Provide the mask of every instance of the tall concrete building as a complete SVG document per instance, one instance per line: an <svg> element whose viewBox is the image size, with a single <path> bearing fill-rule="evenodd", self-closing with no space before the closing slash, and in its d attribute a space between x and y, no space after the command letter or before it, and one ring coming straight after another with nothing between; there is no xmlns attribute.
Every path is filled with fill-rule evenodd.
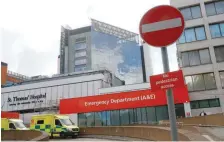
<svg viewBox="0 0 224 142"><path fill-rule="evenodd" d="M72 29L68 27L62 27L61 34L60 59L60 74L75 72L78 72L86 70L96 70L105 68L109 70L118 77L123 80L125 80L125 84L139 83L143 82L142 61L143 60L141 50L138 39L139 39L139 35L121 28L92 19L91 20L91 25L89 26L76 29Z"/></svg>
<svg viewBox="0 0 224 142"><path fill-rule="evenodd" d="M177 43L178 61L180 66L183 71L188 89L191 102L192 115L199 115L203 111L210 113L219 113L224 111L224 1L222 0L171 0L171 5L176 7L180 10L183 15L185 19L185 31L179 39Z"/></svg>

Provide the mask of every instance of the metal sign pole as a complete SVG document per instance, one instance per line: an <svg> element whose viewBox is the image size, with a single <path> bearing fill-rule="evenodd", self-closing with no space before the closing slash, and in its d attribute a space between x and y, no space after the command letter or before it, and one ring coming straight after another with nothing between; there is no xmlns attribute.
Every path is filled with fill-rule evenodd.
<svg viewBox="0 0 224 142"><path fill-rule="evenodd" d="M176 120L176 116L174 102L172 93L172 89L168 89L167 91L166 89L167 100L168 106L169 118L171 131L171 135L172 141L176 141L178 140L177 131ZM163 47L161 48L162 56L163 63L164 73L165 73L170 71L169 66L169 62L168 58L167 47Z"/></svg>

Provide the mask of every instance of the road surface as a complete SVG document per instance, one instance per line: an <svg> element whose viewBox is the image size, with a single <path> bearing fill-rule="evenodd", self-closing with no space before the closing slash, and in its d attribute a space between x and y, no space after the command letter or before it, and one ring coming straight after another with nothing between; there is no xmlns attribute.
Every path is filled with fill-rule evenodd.
<svg viewBox="0 0 224 142"><path fill-rule="evenodd" d="M76 138L74 139L68 138L66 139L52 139L49 141L108 141L106 142L115 141L113 140L102 139L90 138Z"/></svg>

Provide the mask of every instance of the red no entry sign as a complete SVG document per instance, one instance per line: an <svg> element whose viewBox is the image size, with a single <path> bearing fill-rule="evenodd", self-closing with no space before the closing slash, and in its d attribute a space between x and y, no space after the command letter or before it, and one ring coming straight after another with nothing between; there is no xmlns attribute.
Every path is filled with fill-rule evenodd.
<svg viewBox="0 0 224 142"><path fill-rule="evenodd" d="M142 18L140 22L139 28L141 37L142 37L145 42L152 46L159 47L164 47L169 45L175 42L181 35L184 29L184 19L180 11L174 7L167 5L162 5L153 8L148 11Z"/></svg>

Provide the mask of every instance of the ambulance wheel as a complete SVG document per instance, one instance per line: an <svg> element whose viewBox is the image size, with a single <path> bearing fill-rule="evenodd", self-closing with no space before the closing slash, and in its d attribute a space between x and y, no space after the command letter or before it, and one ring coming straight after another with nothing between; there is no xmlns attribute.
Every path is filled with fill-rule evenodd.
<svg viewBox="0 0 224 142"><path fill-rule="evenodd" d="M72 138L77 138L77 136L75 135L73 135Z"/></svg>
<svg viewBox="0 0 224 142"><path fill-rule="evenodd" d="M67 138L64 132L61 132L60 135L61 138Z"/></svg>
<svg viewBox="0 0 224 142"><path fill-rule="evenodd" d="M51 133L50 139L51 139L55 138L53 137L53 133Z"/></svg>

